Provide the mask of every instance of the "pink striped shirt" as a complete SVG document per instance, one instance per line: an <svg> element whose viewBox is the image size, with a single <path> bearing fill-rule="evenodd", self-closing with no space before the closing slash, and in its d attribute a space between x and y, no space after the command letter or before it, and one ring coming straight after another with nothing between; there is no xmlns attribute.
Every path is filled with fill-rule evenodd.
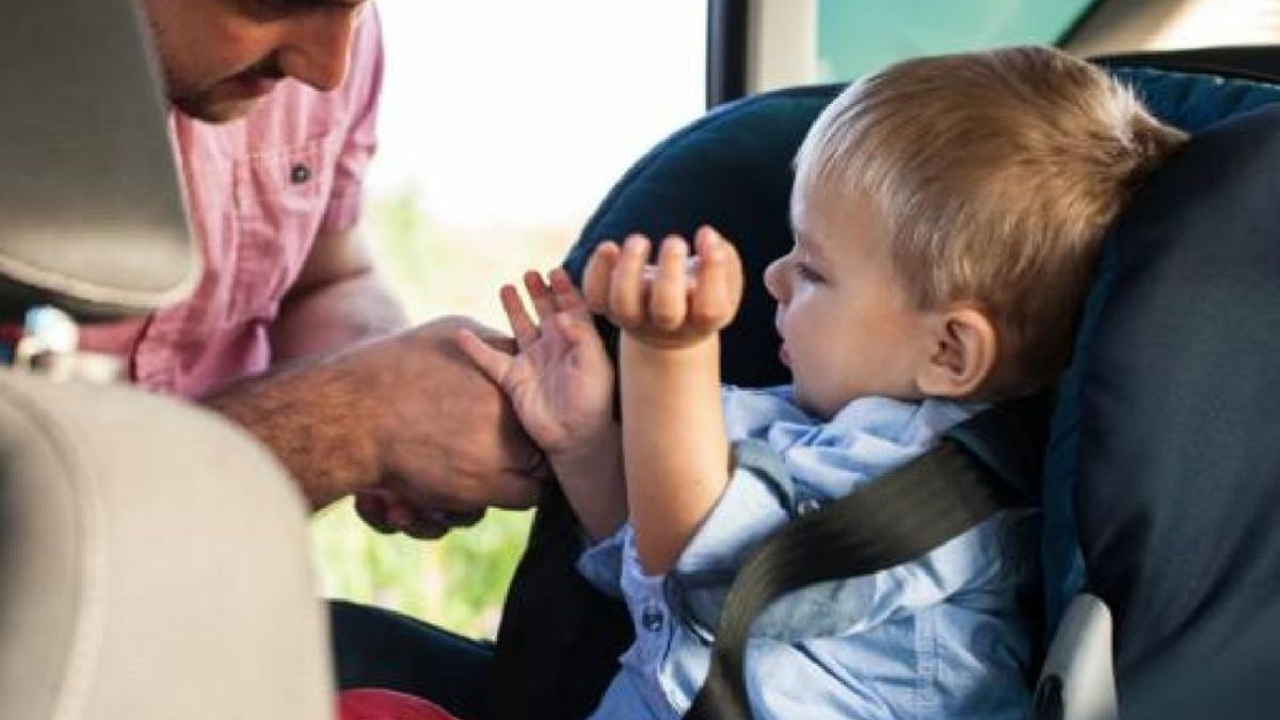
<svg viewBox="0 0 1280 720"><path fill-rule="evenodd" d="M272 361L268 332L280 309L282 299L298 276L318 233L351 230L361 214L362 177L376 146L375 124L383 61L377 18L371 9L362 20L353 43L349 74L342 87L329 93L315 91L293 80L284 80L243 119L221 124L204 123L171 111L171 137L192 230L203 252L203 276L190 298L144 319L82 328L81 344L84 349L126 357L129 378L146 388L193 397L226 381L266 369Z"/></svg>

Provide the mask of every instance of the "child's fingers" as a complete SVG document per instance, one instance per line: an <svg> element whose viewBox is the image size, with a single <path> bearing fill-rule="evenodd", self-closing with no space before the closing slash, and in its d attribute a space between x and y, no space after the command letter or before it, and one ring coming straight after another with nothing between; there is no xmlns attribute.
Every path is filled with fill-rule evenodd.
<svg viewBox="0 0 1280 720"><path fill-rule="evenodd" d="M539 330L528 314L518 292L513 285L504 285L500 291L500 298L501 304L506 314L518 347L522 349L539 338Z"/></svg>
<svg viewBox="0 0 1280 720"><path fill-rule="evenodd" d="M605 240L598 245L588 262L583 274L583 292L588 307L593 313L602 314L606 312L611 277L620 253L619 245L610 240Z"/></svg>
<svg viewBox="0 0 1280 720"><path fill-rule="evenodd" d="M700 327L720 327L728 321L736 310L740 288L740 264L731 245L712 229L704 226L697 232L696 241L699 260L694 271L697 279L695 288L691 295L690 322Z"/></svg>
<svg viewBox="0 0 1280 720"><path fill-rule="evenodd" d="M566 271L561 268L555 268L549 274L550 285L558 310L563 313L568 313L580 318L589 318L590 314L585 299L574 284Z"/></svg>
<svg viewBox="0 0 1280 720"><path fill-rule="evenodd" d="M626 327L633 327L642 323L645 319L644 286L643 278L645 266L649 255L650 241L642 235L631 235L625 242L612 272L607 303L610 317L616 322Z"/></svg>
<svg viewBox="0 0 1280 720"><path fill-rule="evenodd" d="M540 273L533 271L527 271L523 277L524 285L536 312L540 324L545 322L557 311L555 295Z"/></svg>
<svg viewBox="0 0 1280 720"><path fill-rule="evenodd" d="M588 345L599 348L599 352L604 353L603 344L589 315L584 317L576 317L567 313L561 313L553 317L552 322L570 345L575 346Z"/></svg>
<svg viewBox="0 0 1280 720"><path fill-rule="evenodd" d="M455 343L477 368L500 387L512 363L511 356L487 344L469 329L462 328L455 335Z"/></svg>
<svg viewBox="0 0 1280 720"><path fill-rule="evenodd" d="M707 227L706 232L713 243L717 246L724 257L723 265L725 276L722 286L727 293L731 311L735 313L742 299L744 284L744 272L742 259L735 245L712 228Z"/></svg>
<svg viewBox="0 0 1280 720"><path fill-rule="evenodd" d="M648 309L650 321L660 330L669 331L677 329L684 323L687 312L687 289L686 272L689 250L687 242L681 237L672 235L663 240L659 253L656 273L649 294Z"/></svg>

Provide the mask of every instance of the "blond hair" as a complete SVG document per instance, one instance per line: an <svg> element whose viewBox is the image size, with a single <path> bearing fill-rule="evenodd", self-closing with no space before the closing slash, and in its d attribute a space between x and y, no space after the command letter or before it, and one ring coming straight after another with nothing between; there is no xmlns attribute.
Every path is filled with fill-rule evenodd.
<svg viewBox="0 0 1280 720"><path fill-rule="evenodd" d="M987 398L1025 394L1052 382L1064 367L1102 236L1136 186L1187 137L1153 118L1129 89L1092 65L1050 48L1030 46L908 60L888 67L851 85L822 112L797 152L795 192L867 193L889 224L894 264L920 308L933 309L960 302L975 304L994 323L999 350L996 366L979 394Z"/></svg>

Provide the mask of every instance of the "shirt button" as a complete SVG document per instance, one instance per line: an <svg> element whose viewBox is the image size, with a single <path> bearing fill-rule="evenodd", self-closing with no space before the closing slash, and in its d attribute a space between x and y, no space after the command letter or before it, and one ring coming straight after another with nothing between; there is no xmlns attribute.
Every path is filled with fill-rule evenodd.
<svg viewBox="0 0 1280 720"><path fill-rule="evenodd" d="M296 185L304 184L310 180L312 175L312 171L307 165L299 163L292 166L290 170L290 181Z"/></svg>
<svg viewBox="0 0 1280 720"><path fill-rule="evenodd" d="M813 498L804 498L797 505L797 510L800 515L806 515L821 509L821 503L817 500Z"/></svg>
<svg viewBox="0 0 1280 720"><path fill-rule="evenodd" d="M648 632L657 632L663 629L664 623L664 612L655 604L649 604L644 608L641 618L641 624Z"/></svg>

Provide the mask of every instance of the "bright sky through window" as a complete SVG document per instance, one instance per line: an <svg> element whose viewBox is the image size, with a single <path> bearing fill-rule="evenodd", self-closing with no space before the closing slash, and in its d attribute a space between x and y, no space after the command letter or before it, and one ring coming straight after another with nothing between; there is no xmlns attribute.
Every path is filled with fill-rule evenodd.
<svg viewBox="0 0 1280 720"><path fill-rule="evenodd" d="M654 143L701 113L704 89L705 3L686 0L538 0L383 0L378 4L388 53L380 126L381 150L369 178L372 192L416 184L424 211L447 225L544 224L585 217L622 172Z"/></svg>

